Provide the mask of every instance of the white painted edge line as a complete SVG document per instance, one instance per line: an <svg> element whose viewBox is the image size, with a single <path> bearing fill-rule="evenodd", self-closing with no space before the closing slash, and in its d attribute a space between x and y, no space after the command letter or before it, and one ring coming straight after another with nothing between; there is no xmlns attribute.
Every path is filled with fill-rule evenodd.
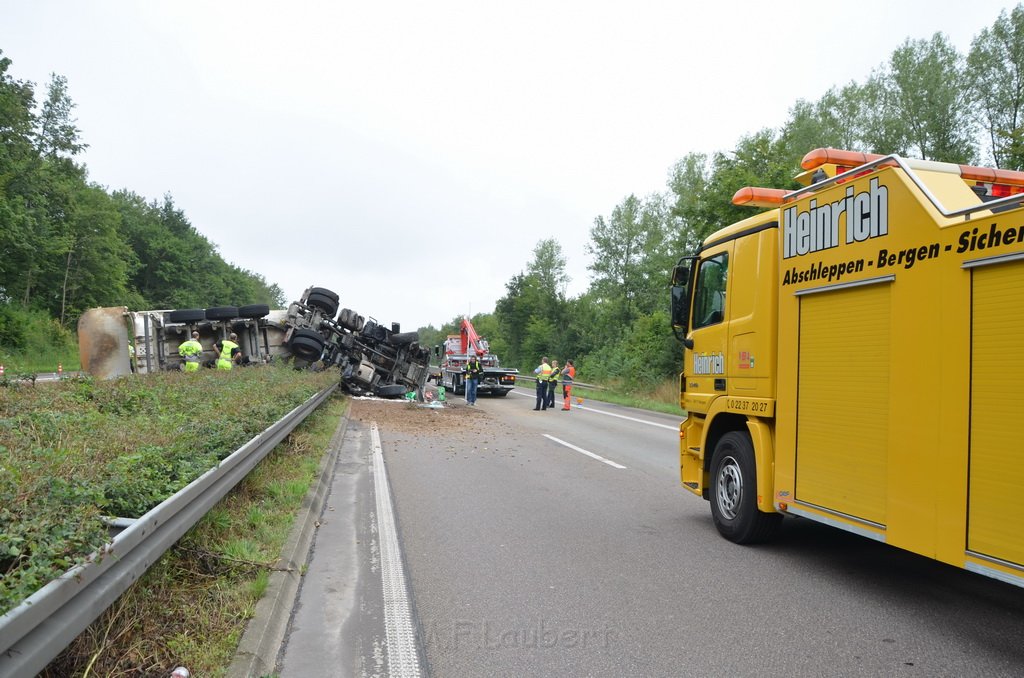
<svg viewBox="0 0 1024 678"><path fill-rule="evenodd" d="M667 429L678 432L680 427L676 426L672 426L619 414L609 412L593 408L576 405L572 409L581 409L586 411L604 415L628 420L643 424Z"/></svg>
<svg viewBox="0 0 1024 678"><path fill-rule="evenodd" d="M410 604L390 493L377 423L372 421L371 428L375 498L381 549L381 568L384 603L384 622L386 634L389 676L396 678L415 678L421 675Z"/></svg>
<svg viewBox="0 0 1024 678"><path fill-rule="evenodd" d="M572 405L572 409L577 409L613 417L621 418L643 424L662 428L678 432L679 426L672 426L618 414L583 406L578 405ZM512 392L523 397L535 398L534 395L518 393L514 391Z"/></svg>
<svg viewBox="0 0 1024 678"><path fill-rule="evenodd" d="M567 447L618 469L626 469L627 467L607 459L589 451L559 439L548 434L542 434L547 438L557 443Z"/></svg>

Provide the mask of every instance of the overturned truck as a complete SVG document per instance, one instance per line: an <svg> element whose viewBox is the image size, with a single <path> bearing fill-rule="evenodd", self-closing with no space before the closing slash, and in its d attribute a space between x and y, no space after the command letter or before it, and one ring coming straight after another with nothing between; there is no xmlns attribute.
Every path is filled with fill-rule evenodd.
<svg viewBox="0 0 1024 678"><path fill-rule="evenodd" d="M415 392L421 395L429 372L430 350L419 345L417 332L401 332L398 322L385 327L372 318L367 319L349 309L339 310L339 295L324 287L310 287L286 309L270 309L268 305L224 306L196 309L130 311L124 307L90 309L81 317L78 330L82 370L100 378L183 369L185 360L178 349L196 331L202 348L200 362L212 368L218 355L217 343L235 334L240 351L236 364L250 366L290 359L297 368L339 369L342 386L352 395L392 398Z"/></svg>

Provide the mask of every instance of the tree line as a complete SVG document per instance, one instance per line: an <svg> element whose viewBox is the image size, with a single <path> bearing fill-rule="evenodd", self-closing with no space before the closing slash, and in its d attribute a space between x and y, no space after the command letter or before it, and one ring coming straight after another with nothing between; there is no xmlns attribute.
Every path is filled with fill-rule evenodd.
<svg viewBox="0 0 1024 678"><path fill-rule="evenodd" d="M686 154L669 169L666 191L643 196L629 194L607 214L596 217L588 235L590 286L581 296L567 296L566 258L556 238L540 240L522 271L510 279L493 312L474 315L474 325L507 364L531 369L543 355L575 361L583 381L615 382L627 388L645 389L675 378L682 353L669 330L667 285L670 268L680 256L695 251L705 236L752 213L730 203L733 192L747 185L795 189L802 156L814 148L829 147L1021 170L1024 160L1024 7L1004 11L974 38L966 55L959 52L941 32L927 39L907 39L862 80L834 86L816 100L795 101L784 124L741 136L732 151ZM64 77L53 75L44 100L37 104L33 84L16 80L8 72L12 62L0 52L0 252L0 344L11 344L10 309L36 309L68 328L87 307L112 305L147 308L203 307L211 302L281 306L286 302L279 286L224 261L212 243L196 231L168 194L161 202L147 200L127 190L111 192L88 181L86 168L74 159L83 149ZM437 327L420 328L421 343L434 345L458 329L459 317Z"/></svg>
<svg viewBox="0 0 1024 678"><path fill-rule="evenodd" d="M628 195L606 216L595 217L588 244L590 283L586 292L576 297L566 296L566 260L557 239L540 240L524 270L510 280L494 311L473 317L474 325L507 364L533 369L543 356L574 359L583 382L614 382L626 388L646 390L677 377L683 352L668 328L668 272L681 255L694 252L710 233L753 214L749 208L733 206L730 198L745 185L796 189L801 157L814 148L827 147L1019 170L1024 168L1024 5L1002 11L992 25L975 36L967 54L960 53L941 32L928 39L907 39L862 81L832 87L815 101L799 100L792 106L785 124L741 136L732 152L688 153L669 169L666 191L645 196ZM431 340L458 330L458 317L438 330L425 333Z"/></svg>
<svg viewBox="0 0 1024 678"><path fill-rule="evenodd" d="M110 191L88 180L87 168L75 159L86 147L76 126L66 78L53 74L41 101L37 101L34 83L18 80L10 74L12 61L0 51L0 253L0 341L9 349L18 349L20 321L33 312L55 318L63 328L72 328L83 311L90 307L124 305L135 308L205 307L212 298L223 304L267 303L276 307L284 303L282 290L258 274L226 262L209 240L197 232L169 194L160 201L149 201L129 190Z"/></svg>

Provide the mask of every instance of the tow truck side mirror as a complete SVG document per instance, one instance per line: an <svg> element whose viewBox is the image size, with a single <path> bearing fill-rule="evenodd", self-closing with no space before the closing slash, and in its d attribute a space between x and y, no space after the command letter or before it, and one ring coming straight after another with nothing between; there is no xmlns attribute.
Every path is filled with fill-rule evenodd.
<svg viewBox="0 0 1024 678"><path fill-rule="evenodd" d="M692 269L690 265L690 258L686 258L674 267L672 273L670 318L673 332L676 338L689 348L692 348L692 341L685 338L689 328L688 326L690 309L690 291L692 280Z"/></svg>

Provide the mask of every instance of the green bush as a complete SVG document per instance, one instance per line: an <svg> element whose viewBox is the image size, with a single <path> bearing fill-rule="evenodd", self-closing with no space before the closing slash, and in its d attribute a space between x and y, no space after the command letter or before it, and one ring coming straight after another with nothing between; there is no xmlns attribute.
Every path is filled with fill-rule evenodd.
<svg viewBox="0 0 1024 678"><path fill-rule="evenodd" d="M0 304L0 350L12 353L24 350L27 344L26 330L27 322L27 314L8 304Z"/></svg>
<svg viewBox="0 0 1024 678"><path fill-rule="evenodd" d="M667 379L675 377L680 371L683 347L670 333L668 316L663 312L657 312L652 315L640 317L630 326L620 341L602 346L577 361L578 379L585 383L597 383L608 386L617 385L628 391L648 391L654 389Z"/></svg>
<svg viewBox="0 0 1024 678"><path fill-rule="evenodd" d="M50 580L99 550L108 538L102 516L137 518L207 471L281 417L339 378L336 372L311 373L279 366L224 371L205 371L192 375L177 372L129 377L111 381L77 378L40 386L0 389L0 615Z"/></svg>
<svg viewBox="0 0 1024 678"><path fill-rule="evenodd" d="M70 372L79 368L80 362L75 334L45 313L24 309L17 305L9 303L0 303L0 362L5 365L6 376L17 373L42 372L52 372L57 370L58 365L62 365L64 370Z"/></svg>

